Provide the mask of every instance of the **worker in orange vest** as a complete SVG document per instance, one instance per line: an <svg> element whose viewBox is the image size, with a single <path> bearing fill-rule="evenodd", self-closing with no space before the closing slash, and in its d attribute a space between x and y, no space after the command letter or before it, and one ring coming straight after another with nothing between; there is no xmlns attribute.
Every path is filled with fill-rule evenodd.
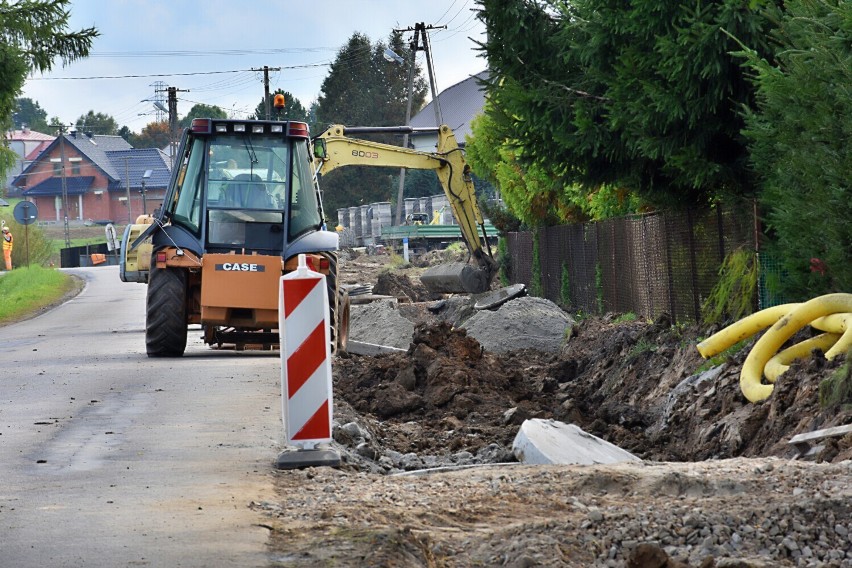
<svg viewBox="0 0 852 568"><path fill-rule="evenodd" d="M6 270L12 270L12 259L11 259L13 247L13 237L8 227L4 226L2 229L3 242L2 243L3 252Z"/></svg>

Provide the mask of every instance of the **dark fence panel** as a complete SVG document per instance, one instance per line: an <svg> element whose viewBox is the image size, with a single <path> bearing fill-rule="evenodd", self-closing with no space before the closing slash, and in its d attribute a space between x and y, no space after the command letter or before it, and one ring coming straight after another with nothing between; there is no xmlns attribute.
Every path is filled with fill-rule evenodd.
<svg viewBox="0 0 852 568"><path fill-rule="evenodd" d="M60 267L65 268L92 266L91 257L92 254L105 254L105 265L117 265L119 262L118 251L109 252L107 243L94 244L64 248L60 250Z"/></svg>
<svg viewBox="0 0 852 568"><path fill-rule="evenodd" d="M512 283L522 283L529 287L532 281L533 241L533 235L529 232L520 232L516 233L510 233L507 237L510 260L509 277Z"/></svg>
<svg viewBox="0 0 852 568"><path fill-rule="evenodd" d="M543 296L570 309L591 313L616 312L633 312L648 318L656 318L663 312L669 313L675 321L696 321L700 319L700 308L717 281L719 269L725 256L737 248L754 249L755 219L751 203L732 206L720 206L700 211L693 210L632 216L591 223L543 228L537 232ZM508 239L512 265L511 280L515 283L532 284L533 232L510 233Z"/></svg>

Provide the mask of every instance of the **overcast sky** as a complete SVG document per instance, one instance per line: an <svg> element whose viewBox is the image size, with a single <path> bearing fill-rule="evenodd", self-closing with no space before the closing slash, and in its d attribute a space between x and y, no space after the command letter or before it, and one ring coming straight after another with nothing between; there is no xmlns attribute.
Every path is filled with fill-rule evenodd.
<svg viewBox="0 0 852 568"><path fill-rule="evenodd" d="M253 111L263 96L262 72L250 71L265 66L283 68L270 74L270 91L280 88L293 93L306 107L317 98L322 82L338 51L356 31L366 35L373 41L386 41L392 30L411 27L417 22L448 27L430 32L438 92L486 68L485 60L480 56L473 39L484 41L484 25L474 16L475 0L321 0L317 2L295 2L288 0L73 0L70 29L96 26L102 35L94 41L90 57L44 75L35 75L27 81L22 96L36 100L51 118L58 117L67 125L90 110L111 115L121 124L137 132L156 118L153 102L157 95L155 83L189 90L178 94L178 114L183 117L196 102L218 106L239 118ZM425 55L420 51L417 61L426 73Z"/></svg>

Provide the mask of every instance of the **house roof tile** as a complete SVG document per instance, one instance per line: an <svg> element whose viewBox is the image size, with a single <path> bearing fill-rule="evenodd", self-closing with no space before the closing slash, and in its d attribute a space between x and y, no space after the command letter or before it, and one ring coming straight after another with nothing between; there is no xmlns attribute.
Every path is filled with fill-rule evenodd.
<svg viewBox="0 0 852 568"><path fill-rule="evenodd" d="M151 189L167 188L171 176L170 163L169 157L158 148L145 148L143 149L127 149L111 151L107 151L106 155L115 170L121 173L119 181L124 180L125 174L129 177L129 187L134 188L141 188L142 176L146 170L152 170L151 177L146 180L146 188ZM121 182L115 188L110 185L111 190L125 187Z"/></svg>
<svg viewBox="0 0 852 568"><path fill-rule="evenodd" d="M66 135L65 140L90 159L95 164L103 170L112 180L117 181L123 177L106 155L108 151L126 150L132 149L132 146L125 140L119 136L106 136L98 135L90 136L83 134L77 133L73 135Z"/></svg>
<svg viewBox="0 0 852 568"><path fill-rule="evenodd" d="M22 192L23 196L29 197L62 195L62 177L52 177L46 179L38 184ZM94 181L94 176L79 176L66 178L67 195L79 195L85 193L91 186Z"/></svg>
<svg viewBox="0 0 852 568"><path fill-rule="evenodd" d="M437 98L440 108L443 122L452 128L457 140L460 145L464 145L465 136L471 133L470 121L482 111L485 100L485 93L481 86L481 81L487 80L489 75L487 71L483 71L464 80L442 91ZM433 100L418 113L412 118L409 124L413 127L437 127Z"/></svg>
<svg viewBox="0 0 852 568"><path fill-rule="evenodd" d="M10 141L14 141L18 140L23 141L51 141L55 139L55 136L31 130L14 130L6 133L6 138Z"/></svg>

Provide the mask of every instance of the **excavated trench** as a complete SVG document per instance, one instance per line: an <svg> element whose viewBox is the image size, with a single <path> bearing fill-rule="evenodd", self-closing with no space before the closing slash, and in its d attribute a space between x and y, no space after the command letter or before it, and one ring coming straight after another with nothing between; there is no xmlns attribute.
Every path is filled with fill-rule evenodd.
<svg viewBox="0 0 852 568"><path fill-rule="evenodd" d="M828 362L820 354L793 366L776 385L774 394L761 404L748 403L739 389L739 374L749 346L716 367L709 367L694 346L714 330L671 325L665 316L652 323L641 321L620 322L613 316L575 321L551 301L529 297L516 298L493 311L475 311L472 298L455 297L435 302L407 275L384 271L374 292L403 299L353 306L352 339L404 348L407 352L376 356L338 355L334 362L335 440L343 453L344 466L363 471L392 473L416 469L514 461L511 446L520 425L528 418L552 419L573 424L649 461L696 461L736 457L794 456L788 441L794 434L852 422L849 407L819 407L819 383L840 369L844 356ZM852 459L852 436L829 440L816 458L821 461Z"/></svg>

